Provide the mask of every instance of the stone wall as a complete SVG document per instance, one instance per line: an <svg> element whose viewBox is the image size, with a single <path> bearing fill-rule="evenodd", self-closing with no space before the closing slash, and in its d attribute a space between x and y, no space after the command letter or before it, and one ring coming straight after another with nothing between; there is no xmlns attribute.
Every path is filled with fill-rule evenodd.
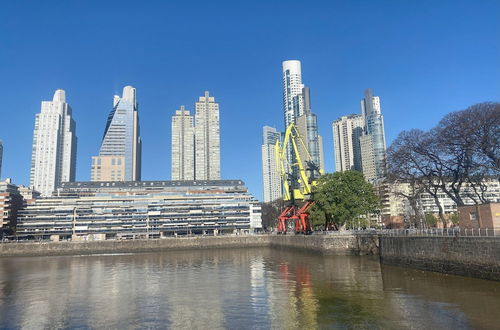
<svg viewBox="0 0 500 330"><path fill-rule="evenodd" d="M317 252L330 255L357 255L378 254L378 236L374 235L313 235L309 236L297 235L278 235L271 238L270 245L273 247L288 248L292 248Z"/></svg>
<svg viewBox="0 0 500 330"><path fill-rule="evenodd" d="M188 249L227 248L269 246L269 242L270 236L219 236L213 237L204 236L194 237L157 239L117 240L95 241L61 242L19 243L4 243L0 244L0 256L31 256L64 255L98 254L107 253L149 252Z"/></svg>
<svg viewBox="0 0 500 330"><path fill-rule="evenodd" d="M380 236L380 255L382 263L387 264L465 276L474 277L492 280L500 280L500 237L394 237Z"/></svg>
<svg viewBox="0 0 500 330"><path fill-rule="evenodd" d="M308 236L298 235L252 235L248 236L184 237L143 240L118 240L96 241L60 242L22 243L0 243L0 256L30 256L53 255L67 255L137 252L166 251L184 249L225 248L250 247L279 247L305 250L327 254L344 255L378 254L378 236L334 235L312 235Z"/></svg>

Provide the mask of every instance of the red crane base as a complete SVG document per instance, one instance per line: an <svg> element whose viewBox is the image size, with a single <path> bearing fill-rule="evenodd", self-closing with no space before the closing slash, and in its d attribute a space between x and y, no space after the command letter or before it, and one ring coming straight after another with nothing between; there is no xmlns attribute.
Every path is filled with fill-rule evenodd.
<svg viewBox="0 0 500 330"><path fill-rule="evenodd" d="M309 234L313 231L309 220L309 216L308 209L315 203L311 201L307 201L300 209L296 206L292 205L286 208L278 217L278 229L277 227L278 234L286 234L287 230L287 221L294 221L295 227L294 225L295 234Z"/></svg>

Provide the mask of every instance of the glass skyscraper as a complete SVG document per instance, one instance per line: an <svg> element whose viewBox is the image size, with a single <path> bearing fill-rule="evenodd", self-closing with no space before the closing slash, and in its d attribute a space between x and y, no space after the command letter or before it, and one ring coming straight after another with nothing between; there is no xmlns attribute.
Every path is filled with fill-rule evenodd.
<svg viewBox="0 0 500 330"><path fill-rule="evenodd" d="M366 89L364 98L361 102L361 107L364 124L364 131L363 136L360 137L360 144L361 148L363 173L367 181L372 182L378 179L385 177L386 173L386 145L383 118L381 113L380 98L377 96L373 96L371 89Z"/></svg>
<svg viewBox="0 0 500 330"><path fill-rule="evenodd" d="M139 128L138 107L136 96L136 89L131 86L124 87L122 97L114 96L113 108L108 117L102 140L99 156L94 156L92 160L92 181L140 181L141 177L141 140Z"/></svg>

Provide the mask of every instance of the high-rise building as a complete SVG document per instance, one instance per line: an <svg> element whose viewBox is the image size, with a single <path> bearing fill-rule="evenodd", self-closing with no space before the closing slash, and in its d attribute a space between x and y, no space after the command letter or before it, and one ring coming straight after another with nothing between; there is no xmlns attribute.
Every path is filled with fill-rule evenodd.
<svg viewBox="0 0 500 330"><path fill-rule="evenodd" d="M76 124L72 117L72 108L66 103L65 90L56 90L52 101L43 101L41 104L41 112L36 115L33 138L31 170L30 173L30 185L44 196L50 196L60 183L65 182L72 182L75 178L76 156L77 139L76 136Z"/></svg>
<svg viewBox="0 0 500 330"><path fill-rule="evenodd" d="M322 142L322 138L318 133L317 116L311 111L310 92L309 87L304 87L302 92L303 106L304 111L303 114L296 118L296 124L298 131L305 145L299 144L298 148L300 157L303 163L302 165L306 170L308 177L312 176L317 177L319 176L317 170L324 170L324 164ZM310 164L307 164L305 160L309 159L308 154L311 160L317 168L311 171Z"/></svg>
<svg viewBox="0 0 500 330"><path fill-rule="evenodd" d="M263 184L264 202L270 202L282 197L282 184L280 174L278 170L277 156L275 151L276 147L276 142L280 139L281 133L272 127L264 126L263 129L263 142L261 147L262 157L262 170Z"/></svg>
<svg viewBox="0 0 500 330"><path fill-rule="evenodd" d="M364 176L367 181L372 182L378 179L385 177L386 173L386 145L383 118L381 113L380 98L372 95L372 89L366 89L364 98L361 102L361 107L364 125L364 129L363 136L360 137L360 142L362 161L362 167Z"/></svg>
<svg viewBox="0 0 500 330"><path fill-rule="evenodd" d="M1 177L2 164L3 158L3 144L1 140L0 141L0 179Z"/></svg>
<svg viewBox="0 0 500 330"><path fill-rule="evenodd" d="M304 85L302 84L301 71L301 62L297 60L287 60L282 63L283 81L283 104L285 128L289 126L291 123L295 123L297 118L303 114L304 110L304 104L303 91Z"/></svg>
<svg viewBox="0 0 500 330"><path fill-rule="evenodd" d="M172 117L172 131L171 148L172 146L171 155L171 174L172 180L194 180L194 124L193 117L187 109L186 111L184 106L181 106Z"/></svg>
<svg viewBox="0 0 500 330"><path fill-rule="evenodd" d="M215 102L215 98L206 91L204 96L199 97L199 101L195 103L195 180L220 180L220 139L219 116L219 104Z"/></svg>
<svg viewBox="0 0 500 330"><path fill-rule="evenodd" d="M92 181L140 181L141 177L141 142L139 126L138 107L136 96L136 89L131 86L124 87L122 97L114 96L113 108L108 117L100 149L99 156L92 157L91 178Z"/></svg>
<svg viewBox="0 0 500 330"><path fill-rule="evenodd" d="M306 169L308 177L319 177L318 170L324 171L324 164L322 148L322 139L318 132L317 117L311 110L310 89L302 84L301 67L301 62L297 60L287 60L282 63L283 83L283 103L285 130L293 123L297 128L304 144L298 145L298 152L302 162L302 166ZM289 172L291 171L294 177L299 177L298 169L294 167L290 170L289 165L298 162L290 145L286 151L287 164L285 171ZM310 159L314 164L314 169L310 168L312 164L306 163Z"/></svg>
<svg viewBox="0 0 500 330"><path fill-rule="evenodd" d="M332 125L334 141L334 148L336 171L356 170L361 172L363 170L362 165L360 138L363 134L363 130L364 124L362 115L353 114L344 116L334 121Z"/></svg>

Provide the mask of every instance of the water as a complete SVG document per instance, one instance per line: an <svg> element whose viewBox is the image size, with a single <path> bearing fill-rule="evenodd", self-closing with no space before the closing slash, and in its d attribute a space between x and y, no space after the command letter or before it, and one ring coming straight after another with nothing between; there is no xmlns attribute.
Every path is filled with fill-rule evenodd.
<svg viewBox="0 0 500 330"><path fill-rule="evenodd" d="M16 258L0 258L0 328L109 328L132 329L136 328L229 329L269 329L360 328L380 329L397 328L428 329L500 328L500 283L381 265L375 257L322 256L313 254L256 248L113 255Z"/></svg>

